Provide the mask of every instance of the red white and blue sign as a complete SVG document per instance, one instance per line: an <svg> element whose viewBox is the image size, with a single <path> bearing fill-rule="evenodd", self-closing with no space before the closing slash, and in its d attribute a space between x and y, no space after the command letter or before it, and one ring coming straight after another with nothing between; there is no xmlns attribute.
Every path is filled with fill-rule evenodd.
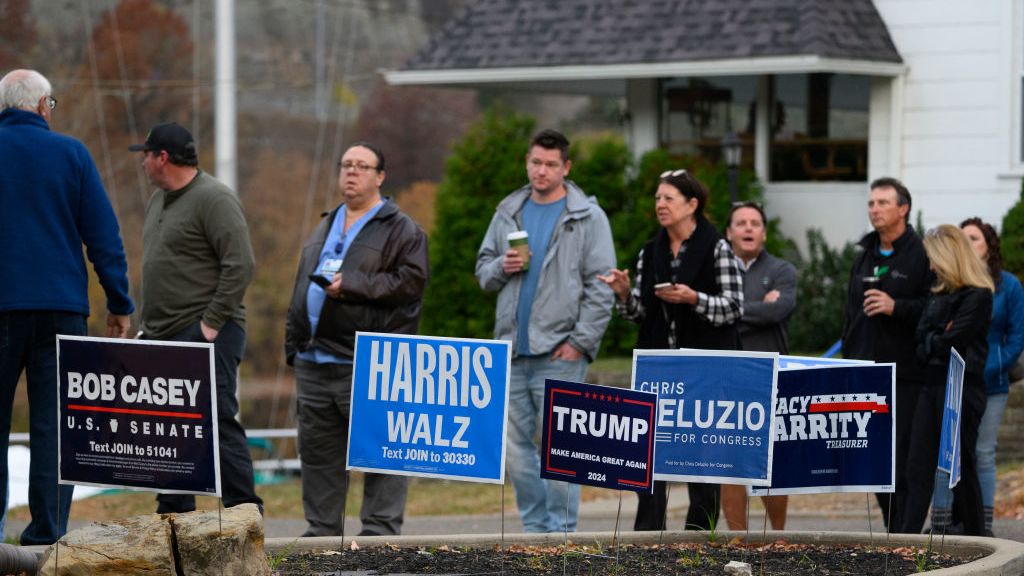
<svg viewBox="0 0 1024 576"><path fill-rule="evenodd" d="M58 451L59 483L146 490L166 493L220 495L219 454L213 344L130 340L72 336L57 336L59 418Z"/></svg>
<svg viewBox="0 0 1024 576"><path fill-rule="evenodd" d="M938 468L950 475L949 482L949 489L955 488L961 477L961 467L960 458L961 454L960 437L962 397L965 368L965 361L955 349L951 348L950 358L948 367L941 435L940 435Z"/></svg>
<svg viewBox="0 0 1024 576"><path fill-rule="evenodd" d="M757 485L769 485L772 477L772 451L773 407L776 393L777 354L768 352L682 350L634 350L632 389L658 394L658 405L655 441L657 446L654 469L656 480Z"/></svg>
<svg viewBox="0 0 1024 576"><path fill-rule="evenodd" d="M835 365L796 368L780 371L778 375L778 395L775 406L774 472L770 488L754 487L750 491L755 495L836 492L892 492L894 488L894 462L895 422L894 418L895 364Z"/></svg>
<svg viewBox="0 0 1024 576"><path fill-rule="evenodd" d="M621 490L649 493L653 491L654 428L657 394L610 387L548 379L545 383L545 403L543 412L541 477L549 479Z"/></svg>
<svg viewBox="0 0 1024 576"><path fill-rule="evenodd" d="M505 440L512 344L508 341L449 338L358 332L356 336L349 424L348 469L380 473L495 483L504 483Z"/></svg>

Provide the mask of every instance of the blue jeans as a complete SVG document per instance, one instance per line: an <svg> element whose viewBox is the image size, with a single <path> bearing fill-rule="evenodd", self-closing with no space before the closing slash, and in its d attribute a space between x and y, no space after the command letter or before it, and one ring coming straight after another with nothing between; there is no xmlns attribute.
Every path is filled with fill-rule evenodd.
<svg viewBox="0 0 1024 576"><path fill-rule="evenodd" d="M582 382L588 365L585 360L573 361L553 360L545 356L522 357L512 360L509 402L509 426L507 448L507 469L516 493L516 500L525 532L543 532L572 531L576 530L579 502L579 485L540 479L540 459L535 438L542 420L545 378Z"/></svg>
<svg viewBox="0 0 1024 576"><path fill-rule="evenodd" d="M73 494L73 485L58 486L57 453L58 422L57 404L56 334L85 335L86 319L82 314L54 311L14 311L0 313L0 430L10 431L13 400L21 372L26 371L30 426L29 506L32 520L20 536L21 545L51 544L65 533ZM8 437L6 431L0 438L0 500L7 502L9 477L7 465Z"/></svg>
<svg viewBox="0 0 1024 576"><path fill-rule="evenodd" d="M976 452L977 468L977 473L980 485L983 505L987 508L994 508L994 497L996 489L996 452L999 426L1007 405L1008 393L987 396L986 407L979 426ZM937 471L932 505L937 508L951 508L953 500L952 493L948 487L949 475L941 471Z"/></svg>

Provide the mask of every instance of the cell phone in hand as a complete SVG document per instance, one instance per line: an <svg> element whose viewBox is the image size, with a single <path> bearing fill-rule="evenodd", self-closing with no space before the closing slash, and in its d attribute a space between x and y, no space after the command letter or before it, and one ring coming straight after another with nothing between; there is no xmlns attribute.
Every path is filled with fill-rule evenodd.
<svg viewBox="0 0 1024 576"><path fill-rule="evenodd" d="M658 283L653 286L653 289L656 291L667 289L672 287L673 283L669 282L665 282L663 283Z"/></svg>
<svg viewBox="0 0 1024 576"><path fill-rule="evenodd" d="M331 280L327 279L322 274L309 274L308 277L310 280L322 288L326 289L331 284Z"/></svg>

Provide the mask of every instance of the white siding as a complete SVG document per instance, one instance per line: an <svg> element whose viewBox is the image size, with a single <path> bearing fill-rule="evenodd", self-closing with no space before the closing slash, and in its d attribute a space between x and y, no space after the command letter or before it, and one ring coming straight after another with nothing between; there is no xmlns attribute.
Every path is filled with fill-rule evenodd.
<svg viewBox="0 0 1024 576"><path fill-rule="evenodd" d="M781 232L796 242L802 253L806 255L806 231L810 228L818 228L830 246L842 246L845 242L859 239L869 228L866 209L867 193L866 185L859 183L823 183L770 183L765 186L765 211L769 218L779 217Z"/></svg>
<svg viewBox="0 0 1024 576"><path fill-rule="evenodd" d="M899 125L894 145L900 147L900 166L891 173L903 179L914 196L913 222L920 210L926 227L941 223L955 223L975 214L999 226L1006 210L1016 202L1019 194L1019 181L1005 176L1017 167L1013 161L1015 142L1020 132L1012 127L1016 115L1013 94L1019 81L1020 62L1014 55L1020 30L1019 11L1013 6L1021 0L985 0L977 3L958 0L874 0L908 69L898 110L888 111ZM880 175L872 166L870 171L873 177ZM872 162L878 157L872 150ZM877 145L873 134L871 146Z"/></svg>

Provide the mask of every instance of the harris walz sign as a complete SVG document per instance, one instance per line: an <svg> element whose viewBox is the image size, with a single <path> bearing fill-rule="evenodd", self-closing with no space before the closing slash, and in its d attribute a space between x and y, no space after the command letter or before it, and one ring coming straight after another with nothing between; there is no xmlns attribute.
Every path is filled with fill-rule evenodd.
<svg viewBox="0 0 1024 576"><path fill-rule="evenodd" d="M59 450L59 479L60 483L140 489L169 493L220 495L219 460L212 344L145 341L69 336L58 336Z"/></svg>

